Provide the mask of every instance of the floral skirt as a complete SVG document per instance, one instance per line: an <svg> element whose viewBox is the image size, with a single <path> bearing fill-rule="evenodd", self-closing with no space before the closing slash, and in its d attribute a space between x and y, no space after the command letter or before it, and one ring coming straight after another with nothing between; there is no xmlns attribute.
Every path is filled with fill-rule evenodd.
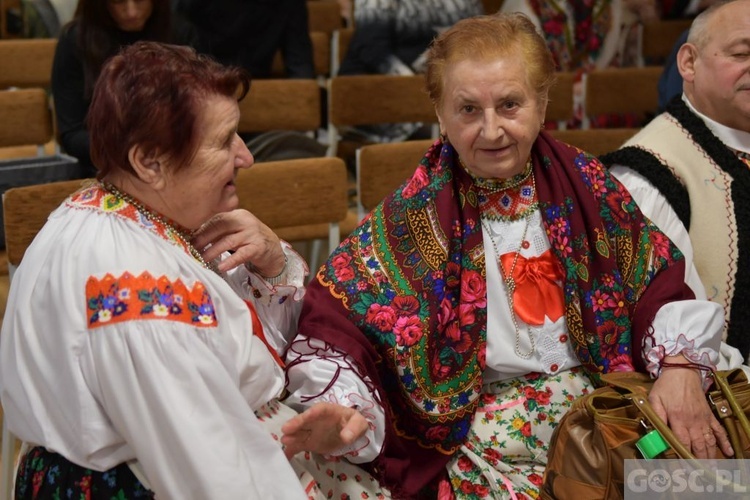
<svg viewBox="0 0 750 500"><path fill-rule="evenodd" d="M447 466L451 488L440 488L452 490L452 497L459 499L472 499L497 498L524 499L538 497L547 458L547 453L553 430L576 398L591 391L593 386L581 367L550 376L536 373L486 385L466 441Z"/></svg>

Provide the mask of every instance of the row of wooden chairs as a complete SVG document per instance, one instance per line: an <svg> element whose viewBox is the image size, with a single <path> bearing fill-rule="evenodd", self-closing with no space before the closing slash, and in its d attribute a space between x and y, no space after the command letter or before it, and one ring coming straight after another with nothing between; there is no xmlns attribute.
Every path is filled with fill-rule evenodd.
<svg viewBox="0 0 750 500"><path fill-rule="evenodd" d="M434 125L437 121L432 103L424 90L423 78L419 76L399 76L367 75L363 76L340 76L328 79L328 123L329 155L336 155L340 129L345 126L355 126L382 123L418 122ZM658 104L657 83L662 71L660 67L643 67L599 70L586 75L582 83L584 90L584 115L593 116L614 113L633 113L642 121L657 112ZM550 92L546 118L559 123L561 127L574 116L574 87L577 76L572 72L559 72L557 82Z"/></svg>
<svg viewBox="0 0 750 500"><path fill-rule="evenodd" d="M240 131L249 133L276 130L316 131L321 125L321 93L318 83L314 80L281 79L283 80L257 80L252 83L252 90L240 104L241 112ZM6 159L48 154L57 150L54 134L54 123L51 104L46 92L40 88L26 88L10 90L0 90L0 114L3 118L0 122L0 159Z"/></svg>
<svg viewBox="0 0 750 500"><path fill-rule="evenodd" d="M16 39L14 40L0 40L0 61L3 61L4 71L0 72L0 89L12 86L27 87L48 87L55 47L57 39ZM313 49L313 61L316 75L320 77L336 76L345 55L354 32L354 28L347 28L343 26L337 1L308 1L310 16L310 36ZM675 42L683 31L689 27L690 20L671 20L649 23L641 27L643 34L641 52L646 63L650 65L661 65L669 54ZM283 59L279 51L273 62L272 73L274 77L284 77Z"/></svg>
<svg viewBox="0 0 750 500"><path fill-rule="evenodd" d="M385 123L416 122L437 123L433 105L424 90L422 76L359 75L334 77L327 80L328 106L328 122L324 125L321 114L321 91L316 80L294 79L259 80L253 81L250 93L240 104L241 116L239 131L248 133L275 130L317 131L322 126L328 126L329 156L336 156L341 127ZM586 114L623 113L637 113L642 117L657 110L657 82L662 69L656 67L601 70L590 73L584 80ZM38 88L0 92L0 103L5 117L0 126L7 131L0 136L10 136L15 145L30 144L44 144L52 139L52 119L44 92ZM548 120L564 122L573 116L573 88L575 77L573 73L558 73L558 83L551 90L547 116ZM27 143L18 138L21 133L28 137ZM11 145L0 139L0 147Z"/></svg>
<svg viewBox="0 0 750 500"><path fill-rule="evenodd" d="M640 52L644 60L647 65L662 65L673 49L674 45L685 30L689 29L693 19L674 19L672 20L663 20L647 23L641 26L642 34L642 46Z"/></svg>

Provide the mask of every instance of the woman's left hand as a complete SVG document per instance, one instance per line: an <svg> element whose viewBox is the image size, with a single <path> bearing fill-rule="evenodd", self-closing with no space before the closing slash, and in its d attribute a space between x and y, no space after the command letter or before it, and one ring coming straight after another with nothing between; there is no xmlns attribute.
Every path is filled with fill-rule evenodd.
<svg viewBox="0 0 750 500"><path fill-rule="evenodd" d="M679 441L689 448L698 459L715 458L718 445L726 456L733 456L733 451L725 430L712 413L703 390L701 376L694 368L669 367L664 366L650 393L649 400L657 415L667 423ZM665 361L682 364L688 361L681 355L666 358Z"/></svg>
<svg viewBox="0 0 750 500"><path fill-rule="evenodd" d="M278 236L267 226L251 213L242 209L237 209L232 211L218 214L213 217L197 230L193 236L192 243L202 254L206 261L211 261L217 258L226 251L233 251L232 255L221 261L218 266L220 271L224 272L244 263L251 263L262 276L276 276L284 269L285 257Z"/></svg>

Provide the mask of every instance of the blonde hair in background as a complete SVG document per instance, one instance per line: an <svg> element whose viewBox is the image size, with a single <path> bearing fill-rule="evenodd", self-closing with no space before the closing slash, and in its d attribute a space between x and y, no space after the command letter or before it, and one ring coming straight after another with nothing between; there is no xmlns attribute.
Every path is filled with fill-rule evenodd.
<svg viewBox="0 0 750 500"><path fill-rule="evenodd" d="M446 66L465 60L492 60L500 57L515 56L522 58L526 69L527 82L536 92L540 103L545 104L548 98L548 93L555 81L555 63L544 39L540 36L531 20L522 13L499 13L494 15L478 16L461 20L437 37L432 43L428 51L425 77L427 92L434 105L438 106L442 98L444 75Z"/></svg>

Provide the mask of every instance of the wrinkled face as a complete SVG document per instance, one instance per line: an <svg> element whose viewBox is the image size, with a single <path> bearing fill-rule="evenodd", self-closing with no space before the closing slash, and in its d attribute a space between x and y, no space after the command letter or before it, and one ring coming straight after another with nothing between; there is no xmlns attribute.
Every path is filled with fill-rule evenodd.
<svg viewBox="0 0 750 500"><path fill-rule="evenodd" d="M709 21L707 26L709 37L707 44L699 49L692 46L694 57L688 61L683 76L686 83L685 91L689 99L699 111L716 121L729 127L750 132L750 1L740 0L720 8ZM687 46L680 50L689 50Z"/></svg>
<svg viewBox="0 0 750 500"><path fill-rule="evenodd" d="M540 103L535 91L528 84L522 61L512 56L502 56L490 61L478 60L464 60L445 67L442 98L436 110L442 133L446 135L468 169L477 177L505 179L522 172L529 157L532 146L540 130L546 109L546 103Z"/></svg>
<svg viewBox="0 0 750 500"><path fill-rule="evenodd" d="M215 214L236 209L239 203L234 182L238 169L250 167L255 162L251 154L237 132L240 114L238 105L235 99L223 96L213 95L202 100L199 104L199 114L196 126L198 131L197 150L190 164L175 173L168 174L167 189L163 195L169 207L168 216L188 229L196 229Z"/></svg>
<svg viewBox="0 0 750 500"><path fill-rule="evenodd" d="M151 0L107 0L108 10L113 20L120 30L127 32L137 32L143 30L152 13L153 5Z"/></svg>

